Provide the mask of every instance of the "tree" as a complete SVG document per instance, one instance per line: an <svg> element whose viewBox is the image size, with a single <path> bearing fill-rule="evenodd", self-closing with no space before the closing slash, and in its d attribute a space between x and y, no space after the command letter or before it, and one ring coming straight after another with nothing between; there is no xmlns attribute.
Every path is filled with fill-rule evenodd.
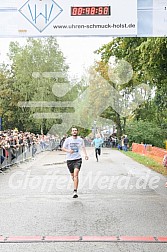
<svg viewBox="0 0 167 252"><path fill-rule="evenodd" d="M137 143L150 144L159 147L164 148L165 146L164 140L167 132L164 131L166 130L162 130L157 124L156 126L153 122L138 120L140 121L129 121L126 126L126 133L127 133L129 138L130 144L134 142Z"/></svg>
<svg viewBox="0 0 167 252"><path fill-rule="evenodd" d="M143 120L152 121L161 128L165 129L167 122L167 105L166 101L167 91L167 76L166 78L167 66L166 58L167 52L167 43L166 38L116 38L109 43L95 52L101 55L101 61L107 64L113 56L117 60L123 59L130 63L133 68L133 75L132 79L128 82L121 85L120 90L129 95L140 83L144 83L148 85L152 91L150 95L146 95L145 101L140 104L134 111L130 118L136 121ZM107 112L106 116L111 118L113 115L112 107ZM127 121L128 117L120 119L123 122ZM122 128L126 127L126 123L122 124ZM119 75L121 77L121 70Z"/></svg>
<svg viewBox="0 0 167 252"><path fill-rule="evenodd" d="M40 131L40 127L44 129L46 133L49 129L55 122L55 119L44 119L46 118L38 119L33 117L34 113L51 113L58 112L52 107L45 107L43 102L46 101L46 102L57 101L61 99L56 95L56 85L60 84L60 82L69 82L68 77L68 67L66 63L65 64L65 59L59 47L55 38L50 37L43 39L35 39L29 38L24 46L20 46L17 42L12 42L10 45L9 57L11 61L11 70L13 81L12 89L16 92L20 92L19 101L22 102L26 102L22 106L18 107L13 115L13 119L17 115L17 123L21 128L23 130L36 130ZM34 102L34 106L26 107L29 106L29 102ZM54 85L54 93L51 91ZM63 77L60 76L61 72ZM39 106L39 102L41 102Z"/></svg>
<svg viewBox="0 0 167 252"><path fill-rule="evenodd" d="M10 72L5 65L2 65L1 69L0 70L0 115L2 119L3 126L4 130L6 128L14 128L16 125L16 117L13 117L17 108L17 105L20 95L18 91L14 91L12 87L13 87L13 80Z"/></svg>
<svg viewBox="0 0 167 252"><path fill-rule="evenodd" d="M149 80L152 84L154 88L155 92L155 96L153 101L153 105L155 109L154 117L156 121L161 127L166 128L167 126L167 98L166 100L167 94L167 63L166 59L167 51L167 42L166 38L148 38L144 43L140 45L139 50L141 54L141 64L142 68L147 74Z"/></svg>

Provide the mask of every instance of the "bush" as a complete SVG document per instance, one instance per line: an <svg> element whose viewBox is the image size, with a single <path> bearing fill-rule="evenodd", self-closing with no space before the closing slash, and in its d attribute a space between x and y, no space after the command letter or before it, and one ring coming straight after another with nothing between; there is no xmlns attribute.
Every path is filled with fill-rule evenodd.
<svg viewBox="0 0 167 252"><path fill-rule="evenodd" d="M151 122L145 121L139 120L141 121L135 121L127 123L125 131L128 136L130 144L131 143L135 142L138 143L144 142L142 143L146 144L151 144L154 146L160 147L161 148L165 148L165 140L166 138L165 131L158 126Z"/></svg>

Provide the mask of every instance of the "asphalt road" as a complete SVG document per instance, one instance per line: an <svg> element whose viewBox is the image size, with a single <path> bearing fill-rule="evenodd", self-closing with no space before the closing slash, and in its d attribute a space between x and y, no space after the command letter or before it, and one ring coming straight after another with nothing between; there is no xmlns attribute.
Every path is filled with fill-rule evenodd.
<svg viewBox="0 0 167 252"><path fill-rule="evenodd" d="M89 161L83 160L80 176L79 188L78 193L80 198L76 199L72 199L73 186L65 161L65 153L60 151L46 152L37 155L35 160L34 160L14 166L4 174L0 174L0 225L1 235L5 237L18 236L94 236L104 237L106 236L149 237L167 237L167 190L164 186L166 178L137 163L119 151L108 149L102 149L102 154L98 163L96 162L93 148L87 148L89 156ZM61 252L78 251L84 251L125 252L167 251L167 243L131 242L52 242L43 242L21 243L16 241L16 243L0 243L0 251L5 252L11 252L57 251Z"/></svg>

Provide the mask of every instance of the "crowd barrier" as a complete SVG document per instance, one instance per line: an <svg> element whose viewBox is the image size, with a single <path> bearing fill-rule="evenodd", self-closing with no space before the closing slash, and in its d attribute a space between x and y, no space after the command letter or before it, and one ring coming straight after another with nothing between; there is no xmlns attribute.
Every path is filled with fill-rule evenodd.
<svg viewBox="0 0 167 252"><path fill-rule="evenodd" d="M134 143L132 145L132 151L137 153L142 154L156 156L162 159L163 159L164 155L166 155L167 154L167 150L160 148L147 144L148 145L144 144L140 144Z"/></svg>
<svg viewBox="0 0 167 252"><path fill-rule="evenodd" d="M4 173L3 172L4 170L10 168L12 165L27 161L35 157L35 155L41 152L46 151L58 150L59 146L59 143L55 141L50 141L46 142L41 142L37 144L25 145L21 145L18 147L13 147L7 148L1 147L0 150L0 158L1 156L0 165L0 172Z"/></svg>

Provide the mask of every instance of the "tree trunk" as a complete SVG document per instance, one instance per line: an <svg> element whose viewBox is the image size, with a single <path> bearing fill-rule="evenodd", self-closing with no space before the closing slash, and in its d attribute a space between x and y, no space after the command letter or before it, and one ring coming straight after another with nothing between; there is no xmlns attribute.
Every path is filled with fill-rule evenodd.
<svg viewBox="0 0 167 252"><path fill-rule="evenodd" d="M116 114L116 122L115 120L117 131L117 137L120 138L121 138L122 134L122 128L120 116L119 114Z"/></svg>

